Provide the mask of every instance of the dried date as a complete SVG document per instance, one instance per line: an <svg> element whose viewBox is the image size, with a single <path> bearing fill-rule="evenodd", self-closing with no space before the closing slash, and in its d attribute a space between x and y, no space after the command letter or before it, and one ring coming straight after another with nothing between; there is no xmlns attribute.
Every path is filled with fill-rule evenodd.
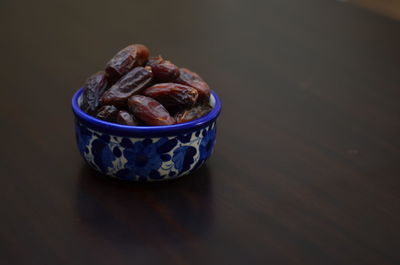
<svg viewBox="0 0 400 265"><path fill-rule="evenodd" d="M88 78L83 88L81 107L82 110L89 114L94 114L97 109L99 105L99 100L102 95L108 86L108 82L105 71L99 71Z"/></svg>
<svg viewBox="0 0 400 265"><path fill-rule="evenodd" d="M164 59L160 56L155 56L157 57L151 57L149 58L147 63L146 66L150 66L151 67L158 63L162 62L163 60Z"/></svg>
<svg viewBox="0 0 400 265"><path fill-rule="evenodd" d="M138 122L132 114L126 111L120 110L122 111L119 111L116 117L116 122L120 124L134 126L138 126L139 124Z"/></svg>
<svg viewBox="0 0 400 265"><path fill-rule="evenodd" d="M111 122L115 122L119 110L114 106L110 105L105 105L107 106L102 106L98 111L96 115L96 118L106 121Z"/></svg>
<svg viewBox="0 0 400 265"><path fill-rule="evenodd" d="M181 84L193 87L194 88L198 91L200 101L208 101L210 94L211 90L207 83L196 73L193 72L185 68L180 68L180 74L178 78L177 78L175 82Z"/></svg>
<svg viewBox="0 0 400 265"><path fill-rule="evenodd" d="M148 60L149 55L149 51L147 47L143 45L139 44L135 44L126 47L118 52L106 65L106 73L108 74L109 78L115 81L120 77L129 71L133 68L137 66L141 66L145 65Z"/></svg>
<svg viewBox="0 0 400 265"><path fill-rule="evenodd" d="M192 87L180 84L172 83L160 83L147 88L142 92L143 95L154 99L161 103L163 106L172 111L178 109L185 108L193 106L196 102L198 97L198 93L196 89Z"/></svg>
<svg viewBox="0 0 400 265"><path fill-rule="evenodd" d="M80 104L82 110L91 115L100 119L121 124L135 126L147 125L154 126L169 125L191 121L207 114L213 108L208 104L211 92L210 88L204 80L197 74L185 68L180 68L171 62L159 56L149 58L149 51L146 46L139 44L134 44L126 47L118 52L106 65L106 70L94 74L87 80L83 88Z"/></svg>
<svg viewBox="0 0 400 265"><path fill-rule="evenodd" d="M152 72L148 68L140 67L140 66L135 68L122 77L122 78L103 94L101 101L102 105L113 105L119 107L124 107L128 98L138 92L150 85L152 80Z"/></svg>
<svg viewBox="0 0 400 265"><path fill-rule="evenodd" d="M160 55L159 57L151 58L148 63L147 65L151 67L154 77L154 81L158 83L171 82L173 82L179 75L179 68L174 64L167 60L164 60Z"/></svg>
<svg viewBox="0 0 400 265"><path fill-rule="evenodd" d="M199 118L209 113L212 109L212 107L208 104L203 104L195 106L193 108L187 109L182 111L175 114L176 123L182 123L194 120Z"/></svg>
<svg viewBox="0 0 400 265"><path fill-rule="evenodd" d="M130 109L134 116L142 121L147 125L152 126L171 125L175 123L175 118L171 117L168 111L158 102L152 98L140 95L133 95L128 100L128 105Z"/></svg>

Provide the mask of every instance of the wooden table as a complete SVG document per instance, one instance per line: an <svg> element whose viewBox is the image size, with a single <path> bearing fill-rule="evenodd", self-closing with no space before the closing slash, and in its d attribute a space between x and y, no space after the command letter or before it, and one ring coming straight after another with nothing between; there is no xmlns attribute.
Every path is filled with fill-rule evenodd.
<svg viewBox="0 0 400 265"><path fill-rule="evenodd" d="M0 188L0 264L86 264L364 264L400 264L400 23L343 2L318 0L225 1L221 0L191 1L4 1L0 4L1 50L1 99L0 112L2 147L0 162L2 181ZM216 151L205 167L194 174L169 183L129 185L103 178L85 165L75 145L70 99L88 75L104 67L105 62L120 48L135 42L148 44L153 54L161 54L179 65L188 67L200 73L219 94L223 102L223 112L220 117Z"/></svg>

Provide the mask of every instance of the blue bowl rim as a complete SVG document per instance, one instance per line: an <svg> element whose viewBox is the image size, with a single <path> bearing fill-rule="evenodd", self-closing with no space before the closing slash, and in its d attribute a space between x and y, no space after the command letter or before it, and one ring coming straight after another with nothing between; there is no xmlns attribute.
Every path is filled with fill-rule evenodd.
<svg viewBox="0 0 400 265"><path fill-rule="evenodd" d="M131 126L118 124L105 121L96 118L84 112L80 107L78 103L79 98L83 92L83 88L81 88L72 96L72 109L77 118L82 122L92 128L100 131L123 136L136 136L149 137L171 135L175 135L189 131L193 131L199 128L205 127L208 124L216 119L219 115L221 111L221 102L215 91L210 91L215 100L215 104L210 113L198 119L189 122L178 124L162 126Z"/></svg>

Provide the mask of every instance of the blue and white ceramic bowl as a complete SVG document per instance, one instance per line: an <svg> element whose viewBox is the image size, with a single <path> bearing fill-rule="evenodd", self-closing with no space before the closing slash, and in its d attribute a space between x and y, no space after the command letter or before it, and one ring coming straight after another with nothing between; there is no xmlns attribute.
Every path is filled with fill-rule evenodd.
<svg viewBox="0 0 400 265"><path fill-rule="evenodd" d="M221 109L221 102L213 90L209 101L213 108L210 113L196 120L180 124L165 126L129 126L106 122L95 118L83 112L80 107L82 88L72 97L72 108L75 115L75 124L76 138L79 151L86 162L94 169L109 176L121 179L135 181L151 181L173 179L189 173L199 168L212 154L216 137L216 121Z"/></svg>

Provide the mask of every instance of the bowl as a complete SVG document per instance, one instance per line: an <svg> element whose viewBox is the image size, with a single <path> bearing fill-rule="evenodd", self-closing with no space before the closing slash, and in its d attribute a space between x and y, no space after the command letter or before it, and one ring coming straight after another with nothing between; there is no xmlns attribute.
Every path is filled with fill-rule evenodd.
<svg viewBox="0 0 400 265"><path fill-rule="evenodd" d="M213 108L208 114L200 118L186 123L164 126L130 126L117 124L104 121L91 116L80 109L82 88L74 94L72 101L72 109L75 116L75 125L76 139L79 151L84 160L94 169L104 174L114 178L133 181L157 181L177 178L192 172L202 166L211 155L213 151L216 139L216 122L221 110L221 103L216 93L212 90L210 98L210 103Z"/></svg>

